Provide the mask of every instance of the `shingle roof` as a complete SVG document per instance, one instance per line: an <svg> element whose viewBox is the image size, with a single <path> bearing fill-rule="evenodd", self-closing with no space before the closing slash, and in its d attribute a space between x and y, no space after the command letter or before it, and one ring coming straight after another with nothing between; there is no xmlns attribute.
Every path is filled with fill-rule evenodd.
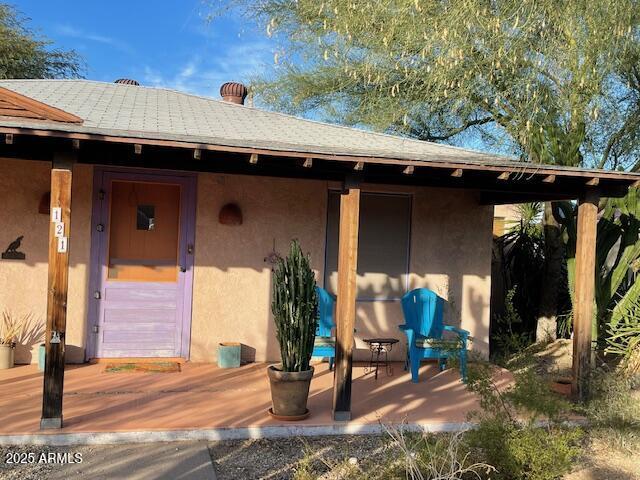
<svg viewBox="0 0 640 480"><path fill-rule="evenodd" d="M321 154L364 156L423 161L444 161L451 160L484 163L511 163L511 158L485 154L480 152L302 119L291 116L167 89L83 80L0 80L0 86L80 117L85 121L80 125L0 117L0 126L30 128L125 137L191 142L204 144Z"/></svg>

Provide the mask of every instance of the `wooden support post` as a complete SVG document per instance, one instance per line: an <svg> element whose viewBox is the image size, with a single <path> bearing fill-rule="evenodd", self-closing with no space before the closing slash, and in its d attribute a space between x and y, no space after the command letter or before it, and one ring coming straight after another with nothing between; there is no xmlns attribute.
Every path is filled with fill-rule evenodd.
<svg viewBox="0 0 640 480"><path fill-rule="evenodd" d="M575 283L573 329L573 369L572 392L580 398L584 398L587 392L591 365L592 326L594 311L595 268L597 220L599 193L597 189L589 188L579 200L577 226L577 237L575 267Z"/></svg>
<svg viewBox="0 0 640 480"><path fill-rule="evenodd" d="M333 404L333 413L335 421L347 421L351 419L352 356L356 307L356 285L359 223L360 187L349 186L341 195L339 231L338 272L338 284L336 314L336 359L334 379Z"/></svg>
<svg viewBox="0 0 640 480"><path fill-rule="evenodd" d="M65 357L65 342L69 255L72 173L74 157L71 153L61 153L54 156L51 173L51 201L50 205L51 219L49 231L47 308L45 340L46 344L42 415L40 429L62 428L62 407ZM63 237L56 236L55 227L62 222Z"/></svg>

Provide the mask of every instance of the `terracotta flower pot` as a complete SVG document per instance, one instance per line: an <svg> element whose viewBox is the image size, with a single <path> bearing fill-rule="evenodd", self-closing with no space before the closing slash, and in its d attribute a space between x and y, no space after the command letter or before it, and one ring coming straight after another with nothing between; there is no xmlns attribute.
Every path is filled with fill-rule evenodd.
<svg viewBox="0 0 640 480"><path fill-rule="evenodd" d="M314 372L313 366L308 371L298 372L285 372L279 369L280 365L273 365L268 367L268 376L270 381L272 401L272 414L279 417L292 417L304 418L308 415L307 403L310 385Z"/></svg>
<svg viewBox="0 0 640 480"><path fill-rule="evenodd" d="M553 391L557 393L567 397L571 396L572 382L570 378L558 378L551 382L550 386Z"/></svg>
<svg viewBox="0 0 640 480"><path fill-rule="evenodd" d="M14 358L15 344L0 344L0 369L6 369L13 368L14 364Z"/></svg>

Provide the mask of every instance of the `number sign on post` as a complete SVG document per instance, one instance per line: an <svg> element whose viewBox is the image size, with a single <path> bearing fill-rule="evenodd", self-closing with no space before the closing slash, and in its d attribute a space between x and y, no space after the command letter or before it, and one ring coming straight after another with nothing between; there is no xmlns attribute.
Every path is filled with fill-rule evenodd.
<svg viewBox="0 0 640 480"><path fill-rule="evenodd" d="M59 238L65 236L64 229L64 222L56 222L54 226L54 228L55 236Z"/></svg>
<svg viewBox="0 0 640 480"><path fill-rule="evenodd" d="M60 207L53 207L51 210L51 221L54 222L61 222L62 220L62 208Z"/></svg>

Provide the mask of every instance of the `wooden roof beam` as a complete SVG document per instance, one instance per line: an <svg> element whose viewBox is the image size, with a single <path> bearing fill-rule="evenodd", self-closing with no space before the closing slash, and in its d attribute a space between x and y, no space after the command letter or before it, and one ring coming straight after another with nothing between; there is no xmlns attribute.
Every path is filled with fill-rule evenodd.
<svg viewBox="0 0 640 480"><path fill-rule="evenodd" d="M592 177L594 178L590 178L586 183L586 185L591 186L598 186L600 182L600 179L597 177Z"/></svg>
<svg viewBox="0 0 640 480"><path fill-rule="evenodd" d="M509 180L511 174L512 173L508 171L504 171L496 178L499 180L504 181Z"/></svg>
<svg viewBox="0 0 640 480"><path fill-rule="evenodd" d="M556 175L552 174L544 177L542 180L543 183L555 183L556 179Z"/></svg>
<svg viewBox="0 0 640 480"><path fill-rule="evenodd" d="M404 168L402 173L406 175L411 175L414 173L415 169L416 168L412 165L409 165Z"/></svg>
<svg viewBox="0 0 640 480"><path fill-rule="evenodd" d="M364 162L360 161L356 163L353 168L356 171L363 171L364 169Z"/></svg>

